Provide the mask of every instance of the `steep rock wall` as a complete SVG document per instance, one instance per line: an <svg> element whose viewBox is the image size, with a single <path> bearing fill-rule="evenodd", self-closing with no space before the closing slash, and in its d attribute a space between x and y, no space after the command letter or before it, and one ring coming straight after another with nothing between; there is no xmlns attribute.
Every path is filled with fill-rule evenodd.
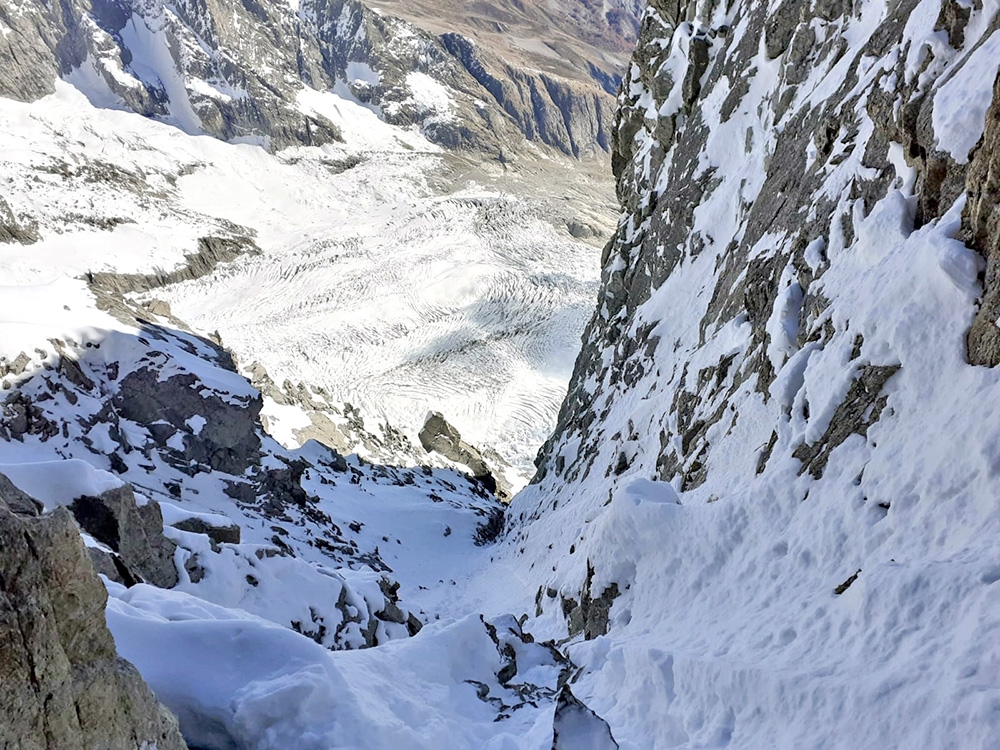
<svg viewBox="0 0 1000 750"><path fill-rule="evenodd" d="M964 682L994 658L980 647L999 626L991 612L996 513L998 372L978 365L995 364L995 121L1000 9L994 1L972 7L935 0L883 2L686 2L653 0L619 102L612 156L624 218L604 254L602 287L554 436L539 453L535 483L511 504L507 549L535 586L536 628L590 639L587 683L619 738L653 737L662 746L733 743L739 746L987 746L986 717ZM905 640L911 636L949 656L923 666L937 678L924 682ZM873 676L881 673L907 688L886 694ZM657 717L635 717L653 695ZM601 601L596 620L576 602ZM930 699L943 678L951 686Z"/></svg>

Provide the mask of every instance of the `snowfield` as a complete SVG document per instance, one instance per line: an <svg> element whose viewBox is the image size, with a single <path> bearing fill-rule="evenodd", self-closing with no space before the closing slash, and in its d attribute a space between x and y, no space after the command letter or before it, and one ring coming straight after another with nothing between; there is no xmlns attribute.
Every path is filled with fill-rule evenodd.
<svg viewBox="0 0 1000 750"><path fill-rule="evenodd" d="M0 166L12 211L37 217L43 238L27 252L0 256L0 269L8 283L45 283L90 272L147 273L179 267L204 235L250 236L263 254L241 258L205 278L152 291L147 297L169 301L175 315L202 331L217 332L243 365L262 364L274 380L325 388L334 402L350 403L373 423L390 423L414 440L428 411L441 411L476 446L493 449L516 468L515 485L526 482L536 450L551 429L572 368L580 334L597 292L597 248L573 238L536 197L548 173L505 176L500 164L482 169L469 160L447 154L413 131L386 125L369 109L331 93L304 90L299 100L306 111L319 112L342 128L346 142L341 147L295 148L273 155L254 145L226 144L119 111L95 108L73 87L61 83L57 94L31 106L0 101L4 127ZM291 427L280 433L291 445L299 444ZM103 100L91 87L89 100Z"/></svg>
<svg viewBox="0 0 1000 750"><path fill-rule="evenodd" d="M273 379L324 387L334 401L351 401L369 420L397 424L414 437L429 409L443 411L472 440L496 449L515 466L514 484L525 482L534 453L553 423L597 286L597 248L571 238L563 217L600 219L602 209L550 211L549 165L511 171L442 152L415 132L386 125L369 109L332 93L304 92L299 105L338 124L345 144L269 153L256 144L229 144L121 110L99 79L84 67L57 85L57 93L31 105L0 99L0 176L13 222L39 237L30 246L6 245L0 259L0 360L4 393L38 403L42 420L65 423L64 437L30 433L0 443L0 468L49 510L88 496L134 487L137 509L155 500L180 579L169 591L144 584L126 587L109 579L108 623L119 647L179 718L188 741L209 748L438 748L442 746L549 749L568 663L550 647L534 644L508 612L484 621L465 584L472 570L488 564L493 549L474 542L485 520L500 513L498 502L460 472L376 466L354 455L345 460L295 433L311 421L298 406L264 397L264 417L286 446L261 433L261 466L235 475L175 461L193 441L214 429L213 418L194 413L167 439L150 437L170 423L141 424L118 416L117 392L128 377L154 367L159 382L194 376L199 396L240 411L259 395L245 379L221 366L214 346L185 328L217 332L245 366L261 363ZM228 239L249 249L201 279L163 287L148 281L187 266L204 236ZM261 506L253 494L234 501L233 486L250 486L262 472L279 477L301 465L299 506ZM103 275L139 286L130 312L106 308L86 284ZM569 700L564 738L607 726ZM84 532L86 547L110 556L119 550ZM237 526L242 539L217 542ZM402 650L382 649L398 639Z"/></svg>

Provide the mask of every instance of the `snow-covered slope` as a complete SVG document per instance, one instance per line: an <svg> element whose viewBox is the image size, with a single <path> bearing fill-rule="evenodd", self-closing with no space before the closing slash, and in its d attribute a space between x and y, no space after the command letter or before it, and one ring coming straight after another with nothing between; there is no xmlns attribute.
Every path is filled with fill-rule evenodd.
<svg viewBox="0 0 1000 750"><path fill-rule="evenodd" d="M120 654L134 663L159 697L179 716L186 741L200 747L425 747L439 747L447 741L504 748L514 738L534 736L539 749L551 741L555 711L576 699L556 695L572 666L552 646L534 643L510 616L485 622L462 600L468 567L487 564L490 542L502 528L503 508L477 481L454 471L378 466L312 442L288 452L261 430L261 395L236 373L227 354L212 342L156 322L147 311L102 295L95 300L82 281L63 279L44 286L4 288L2 463L0 473L50 511L67 506L79 522L95 566L105 577L109 592L108 621ZM27 338L39 344L29 357L10 353ZM407 641L402 649L381 648L396 640ZM366 648L376 656L341 655ZM514 721L497 720L522 707ZM407 639L427 628L419 642Z"/></svg>
<svg viewBox="0 0 1000 750"><path fill-rule="evenodd" d="M450 399L487 424L476 390L503 419L506 400L496 392L498 361L511 365L526 415L559 361L532 359L542 349L559 352L588 285L566 236L587 234L591 208L559 212L560 199L592 196L583 177L552 201L537 196L560 166L479 166L439 150L422 131L397 129L332 94L306 94L311 111L354 131L354 144L278 151L219 141L88 104L71 86L30 105L5 102L11 190L0 210L4 267L2 472L47 507L70 506L111 595L106 617L117 642L198 747L521 748L993 748L1000 714L1000 562L997 461L1000 345L996 190L1000 147L1000 6L935 0L736 3L652 1L621 93L612 156L623 218L604 254L602 282L555 431L538 456L536 480L503 509L481 483L448 468L394 468L375 457L420 458L392 426L371 429L329 395L344 377L359 375L355 397L407 418L401 395ZM191 333L184 323L220 330L264 395L247 382L218 341ZM300 439L353 433L368 459ZM504 427L484 442L522 455L529 440ZM442 102L434 82L413 79L427 108ZM348 333L341 341L312 332L335 324ZM410 391L395 378L419 361ZM418 283L384 261L415 265ZM54 262L82 278L57 278ZM374 77L359 65L354 83Z"/></svg>
<svg viewBox="0 0 1000 750"><path fill-rule="evenodd" d="M567 173L560 163L505 172L441 151L418 133L388 125L367 109L331 94L312 93L309 105L327 113L349 140L346 145L292 149L273 155L253 145L234 145L185 133L126 112L94 108L72 87L61 83L58 93L33 105L0 102L6 125L0 162L13 226L31 228L33 242L24 253L7 253L0 261L7 283L39 283L90 273L95 282L170 302L177 316L202 330L218 332L244 365L262 364L278 384L288 381L325 389L333 406L349 402L371 421L400 428L414 441L428 410L441 411L479 446L497 449L517 470L511 480L522 484L530 474L530 460L552 426L596 285L596 249L569 232L600 233L608 218L598 200L607 183L581 174L577 186L546 196L546 179ZM210 276L165 288L158 282L106 279L104 273L148 274L158 267L171 272L214 236L244 253ZM291 445L310 420L281 423L280 408L265 409L278 435Z"/></svg>
<svg viewBox="0 0 1000 750"><path fill-rule="evenodd" d="M538 617L527 624L537 634L574 637L567 651L585 669L576 689L609 722L624 747L986 748L995 746L1000 694L997 433L1000 377L995 365L996 162L998 5L913 0L859 3L652 3L620 102L614 159L625 216L604 258L602 290L555 434L542 453L536 483L513 501L504 563ZM511 609L510 592L495 598Z"/></svg>
<svg viewBox="0 0 1000 750"><path fill-rule="evenodd" d="M573 665L550 644L535 643L508 613L484 621L462 585L471 569L488 565L491 543L503 528L503 508L485 484L425 452L414 439L428 409L443 411L484 448L500 446L515 466L507 480L523 484L528 461L552 424L596 282L596 239L608 224L607 181L541 150L513 165L445 151L417 127L394 125L344 91L300 90L294 106L329 123L344 141L279 149L274 141L211 138L172 108L146 119L129 109L118 90L86 63L54 83L54 93L28 103L0 98L0 241L0 472L52 514L69 507L111 596L107 614L120 654L135 663L157 696L179 716L186 739L197 747L405 747L551 745L556 726L568 737L608 728L564 687ZM218 330L264 393L254 388L222 345ZM13 634L26 626L6 607L3 622ZM0 744L34 742L0 727ZM432 81L417 80L422 95L440 94ZM555 192L567 173L577 175L576 184ZM1 641L0 658L22 658ZM104 601L90 596L85 605L98 612ZM338 658L359 649L378 656Z"/></svg>

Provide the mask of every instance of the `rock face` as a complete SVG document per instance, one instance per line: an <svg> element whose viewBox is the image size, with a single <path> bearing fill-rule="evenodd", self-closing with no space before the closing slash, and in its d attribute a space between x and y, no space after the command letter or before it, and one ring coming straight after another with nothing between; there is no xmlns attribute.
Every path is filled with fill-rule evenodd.
<svg viewBox="0 0 1000 750"><path fill-rule="evenodd" d="M968 356L972 364L994 367L1000 364L1000 328L996 325L1000 314L1000 74L993 87L993 100L987 113L985 132L973 155L967 174L967 188L968 200L963 215L963 237L968 245L976 249L986 259L986 267L983 298L968 335Z"/></svg>
<svg viewBox="0 0 1000 750"><path fill-rule="evenodd" d="M299 101L303 89L333 90L371 106L392 124L418 125L430 139L445 147L481 150L494 156L519 151L527 139L575 156L607 153L618 71L595 50L558 74L543 72L526 63L511 64L459 33L435 34L355 0L305 0L294 10L288 3L272 0L246 5L220 2L171 4L122 0L74 0L56 5L23 4L6 0L0 4L0 28L8 40L0 51L0 95L30 101L52 92L56 77L76 75L98 83L140 115L170 118L190 132L204 132L226 140L251 138L276 150L291 145L320 145L341 139L339 128L310 105ZM627 27L637 11L631 1L629 14L619 9L614 25ZM30 238L30 232L6 223L14 239Z"/></svg>
<svg viewBox="0 0 1000 750"><path fill-rule="evenodd" d="M78 530L66 509L40 516L26 504L23 494L12 490L6 478L0 477L0 708L0 746L25 749L114 747L119 748L157 747L163 750L186 748L174 717L156 701L133 666L118 657L113 640L106 627L103 613L108 594L90 565Z"/></svg>
<svg viewBox="0 0 1000 750"><path fill-rule="evenodd" d="M159 504L152 500L138 506L132 488L126 485L106 492L97 497L84 496L76 499L70 508L81 528L97 540L111 549L114 556L94 547L89 551L96 568L110 578L130 585L141 580L163 588L170 588L178 583L178 574L172 558L177 545L163 536L163 520Z"/></svg>
<svg viewBox="0 0 1000 750"><path fill-rule="evenodd" d="M214 271L219 264L230 262L244 254L257 254L261 252L252 239L244 236L225 237L221 236L199 237L197 251L185 257L185 263L176 271L144 274L92 273L88 275L88 283L96 290L121 294L133 292L145 292L168 285L200 278ZM169 313L169 307L164 311Z"/></svg>
<svg viewBox="0 0 1000 750"><path fill-rule="evenodd" d="M166 449L171 438L179 434L183 448L174 448L179 461L189 465L192 461L206 464L212 468L232 474L240 474L259 461L260 441L254 429L262 406L259 397L227 399L218 395L203 396L196 388L197 378L192 374L176 375L161 381L159 371L149 368L134 371L122 379L119 392L114 403L120 414L130 420L152 426L154 438ZM196 431L189 425L194 418L201 418L202 427Z"/></svg>
<svg viewBox="0 0 1000 750"><path fill-rule="evenodd" d="M781 367L798 351L826 347L843 336L857 344L851 367L867 365L888 376L898 364L862 356L864 336L834 325L822 281L831 254L860 240L845 201L862 217L897 187L910 196L909 219L916 228L941 218L967 190L969 196L963 227L970 244L989 259L985 296L969 337L969 358L974 363L997 364L996 277L997 103L991 108L984 142L966 165L967 155L946 150L934 125L936 96L943 71L954 70L969 42L962 34L968 14L938 19L954 43L931 52L923 78L906 77L904 22L918 0L899 2L871 35L845 59L845 43L835 34L818 41L810 23L850 23L850 14L838 6L785 3L777 14L746 6L737 10L740 34L733 19L716 20L712 4L653 0L619 102L611 156L625 218L605 250L600 306L588 328L555 436L539 453L537 480L552 472L574 481L592 469L621 473L634 461L635 425L601 423L610 401L623 392L655 389L665 407L651 429L659 433L658 476L666 481L678 476L686 490L702 485L707 477L708 434L731 413L729 400L747 383L766 399ZM706 254L714 260L710 294L699 305L694 335L657 331L658 315L641 310L671 278ZM762 166L735 188L721 166L705 167L704 154L718 154L723 132L736 139L738 129L741 146L731 158ZM857 417L844 434L862 434L879 395L861 387L848 390L839 412ZM736 354L711 345L720 330L743 321L749 324L750 342ZM844 78L820 98L809 98L825 65L839 59ZM725 231L700 224L697 217L725 202L735 207ZM591 466L610 437L620 448L603 467ZM794 446L815 475L817 445ZM583 440L580 450L560 456L559 445L572 437ZM775 82L764 84L758 67L773 59ZM863 74L863 60L870 56L887 61L876 71ZM664 373L665 347L673 347L675 371ZM758 107L762 116L746 118L748 107ZM889 379L878 375L879 389Z"/></svg>
<svg viewBox="0 0 1000 750"><path fill-rule="evenodd" d="M556 705L553 724L553 739L552 750L617 750L619 746L615 740L607 723L600 717L574 696L568 685L564 685L559 694Z"/></svg>
<svg viewBox="0 0 1000 750"><path fill-rule="evenodd" d="M35 227L22 225L14 214L5 200L0 197L0 243L10 243L17 242L21 244L31 244L39 238Z"/></svg>
<svg viewBox="0 0 1000 750"><path fill-rule="evenodd" d="M217 544L239 544L241 539L241 529L237 524L233 523L222 525L211 524L200 518L189 518L172 524L173 528L194 533L204 534Z"/></svg>
<svg viewBox="0 0 1000 750"><path fill-rule="evenodd" d="M510 487L502 478L496 476L496 471L487 461L479 450L462 439L457 429L452 425L439 412L433 412L428 415L418 437L425 451L439 453L450 460L468 467L473 477L483 483L490 492L507 499L511 496Z"/></svg>

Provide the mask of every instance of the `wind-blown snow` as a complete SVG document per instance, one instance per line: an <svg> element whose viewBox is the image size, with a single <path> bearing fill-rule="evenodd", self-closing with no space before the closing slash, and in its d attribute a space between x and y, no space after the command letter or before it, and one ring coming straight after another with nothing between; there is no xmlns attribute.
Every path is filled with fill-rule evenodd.
<svg viewBox="0 0 1000 750"><path fill-rule="evenodd" d="M75 500L84 496L96 497L107 491L123 486L124 482L109 473L96 469L90 464L82 460L67 460L25 464L0 464L0 472L8 477L20 489L42 503L47 511L63 505L69 505Z"/></svg>
<svg viewBox="0 0 1000 750"><path fill-rule="evenodd" d="M981 83L994 80L1000 65L1000 36L993 34L980 46L972 51L969 58L956 73L941 86L934 98L933 124L940 146L945 150L959 163L966 163L971 150L982 135L986 112L991 100L991 89Z"/></svg>
<svg viewBox="0 0 1000 750"><path fill-rule="evenodd" d="M265 750L295 748L318 750L340 747L393 750L401 747L432 750L444 747L477 747L493 749L549 750L552 742L552 707L547 711L525 711L504 722L495 722L496 712L476 696L476 683L496 687L497 651L477 615L452 622L429 625L418 637L368 651L331 653L295 633L179 593L140 586L128 589L111 583L107 619L121 654L137 665L152 689L179 714L189 743L207 747L237 746Z"/></svg>

